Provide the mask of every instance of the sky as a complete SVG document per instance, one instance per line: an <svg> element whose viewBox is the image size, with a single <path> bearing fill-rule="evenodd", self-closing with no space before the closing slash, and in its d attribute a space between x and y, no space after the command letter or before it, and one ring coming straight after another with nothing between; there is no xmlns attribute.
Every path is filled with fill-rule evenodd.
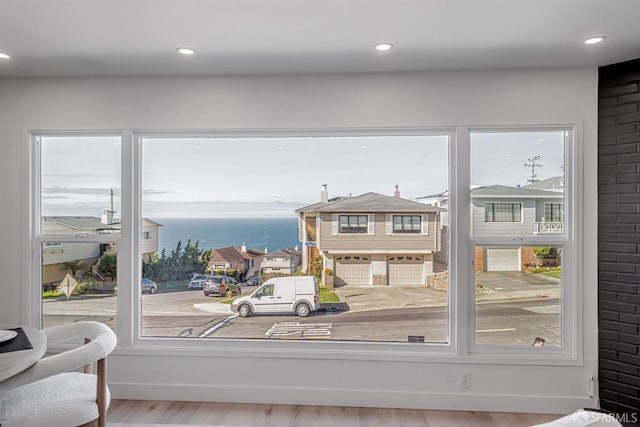
<svg viewBox="0 0 640 427"><path fill-rule="evenodd" d="M391 196L397 184L403 197L409 199L438 193L448 189L448 136L431 136L271 137L264 138L146 138L142 140L141 158L142 168L143 216L153 218L188 217L293 217L295 209L319 201L321 186L327 184L330 197L356 195L372 191ZM109 205L109 192L112 187L115 193L115 210L120 211L120 165L121 145L118 137L84 137L44 137L42 144L42 206L44 215L83 215L100 216ZM532 170L523 165L535 156L540 156L537 179L562 175L563 149L563 131L539 133L473 133L471 140L471 185L526 185Z"/></svg>

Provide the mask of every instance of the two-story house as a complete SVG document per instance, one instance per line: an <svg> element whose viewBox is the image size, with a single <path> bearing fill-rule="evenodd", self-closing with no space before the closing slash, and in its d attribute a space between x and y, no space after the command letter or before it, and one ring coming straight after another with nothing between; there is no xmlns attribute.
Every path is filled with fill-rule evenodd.
<svg viewBox="0 0 640 427"><path fill-rule="evenodd" d="M265 254L261 263L261 269L263 273L267 273L290 274L296 272L301 263L301 251L297 248L289 248L281 249L275 252Z"/></svg>
<svg viewBox="0 0 640 427"><path fill-rule="evenodd" d="M244 243L241 247L225 247L211 250L211 255L209 263L206 271L234 270L238 271L239 276L248 277L259 273L264 254L263 252L252 249L248 249Z"/></svg>
<svg viewBox="0 0 640 427"><path fill-rule="evenodd" d="M324 269L333 269L334 285L425 285L427 275L433 272L434 254L441 249L440 221L444 209L400 198L398 190L393 197L371 192L354 197L329 199L326 186L321 191L321 202L298 209L300 238L303 243L303 270L310 271L312 261L315 254L322 257Z"/></svg>
<svg viewBox="0 0 640 427"><path fill-rule="evenodd" d="M564 195L562 182L557 178L551 178L542 182L520 187L497 185L482 187L471 190L471 234L477 236L528 236L562 234L564 230ZM475 271L521 271L526 265L535 263L536 258L531 247L524 246L517 248L485 247L477 246L475 257Z"/></svg>

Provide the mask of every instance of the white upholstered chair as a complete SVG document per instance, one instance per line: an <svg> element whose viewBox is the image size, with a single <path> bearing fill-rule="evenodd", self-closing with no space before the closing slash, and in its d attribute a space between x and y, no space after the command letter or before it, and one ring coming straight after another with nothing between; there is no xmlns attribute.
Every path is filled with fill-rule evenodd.
<svg viewBox="0 0 640 427"><path fill-rule="evenodd" d="M85 425L97 421L97 425L101 427L106 426L106 411L110 402L110 394L106 382L106 356L114 350L116 343L116 336L110 328L100 322L84 321L45 329L48 344L84 339L84 345L42 359L30 368L15 376L0 383L0 426L5 427L50 426L76 426ZM95 374L91 373L94 362L97 368Z"/></svg>

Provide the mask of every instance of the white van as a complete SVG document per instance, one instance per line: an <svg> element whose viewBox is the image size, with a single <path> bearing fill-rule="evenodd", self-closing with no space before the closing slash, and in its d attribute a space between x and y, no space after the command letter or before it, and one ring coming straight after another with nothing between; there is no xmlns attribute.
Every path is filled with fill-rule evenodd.
<svg viewBox="0 0 640 427"><path fill-rule="evenodd" d="M316 276L293 276L273 278L268 280L250 295L236 299L231 306L232 312L237 312L240 316L245 317L255 314L295 314L301 317L306 317L312 312L318 310L320 305L319 298L319 290Z"/></svg>

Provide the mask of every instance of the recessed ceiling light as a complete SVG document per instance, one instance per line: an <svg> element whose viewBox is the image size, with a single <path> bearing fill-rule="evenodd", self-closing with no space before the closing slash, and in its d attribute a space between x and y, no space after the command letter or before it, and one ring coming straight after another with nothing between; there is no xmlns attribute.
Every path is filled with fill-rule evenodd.
<svg viewBox="0 0 640 427"><path fill-rule="evenodd" d="M5 53L0 52L0 59L10 59L10 55L9 55Z"/></svg>
<svg viewBox="0 0 640 427"><path fill-rule="evenodd" d="M584 41L585 44L590 45L598 44L603 42L606 38L605 36L594 36Z"/></svg>
<svg viewBox="0 0 640 427"><path fill-rule="evenodd" d="M380 43L374 46L377 51L389 51L394 46L390 43Z"/></svg>
<svg viewBox="0 0 640 427"><path fill-rule="evenodd" d="M180 47L176 49L180 54L185 55L191 55L195 54L195 50L187 47Z"/></svg>

